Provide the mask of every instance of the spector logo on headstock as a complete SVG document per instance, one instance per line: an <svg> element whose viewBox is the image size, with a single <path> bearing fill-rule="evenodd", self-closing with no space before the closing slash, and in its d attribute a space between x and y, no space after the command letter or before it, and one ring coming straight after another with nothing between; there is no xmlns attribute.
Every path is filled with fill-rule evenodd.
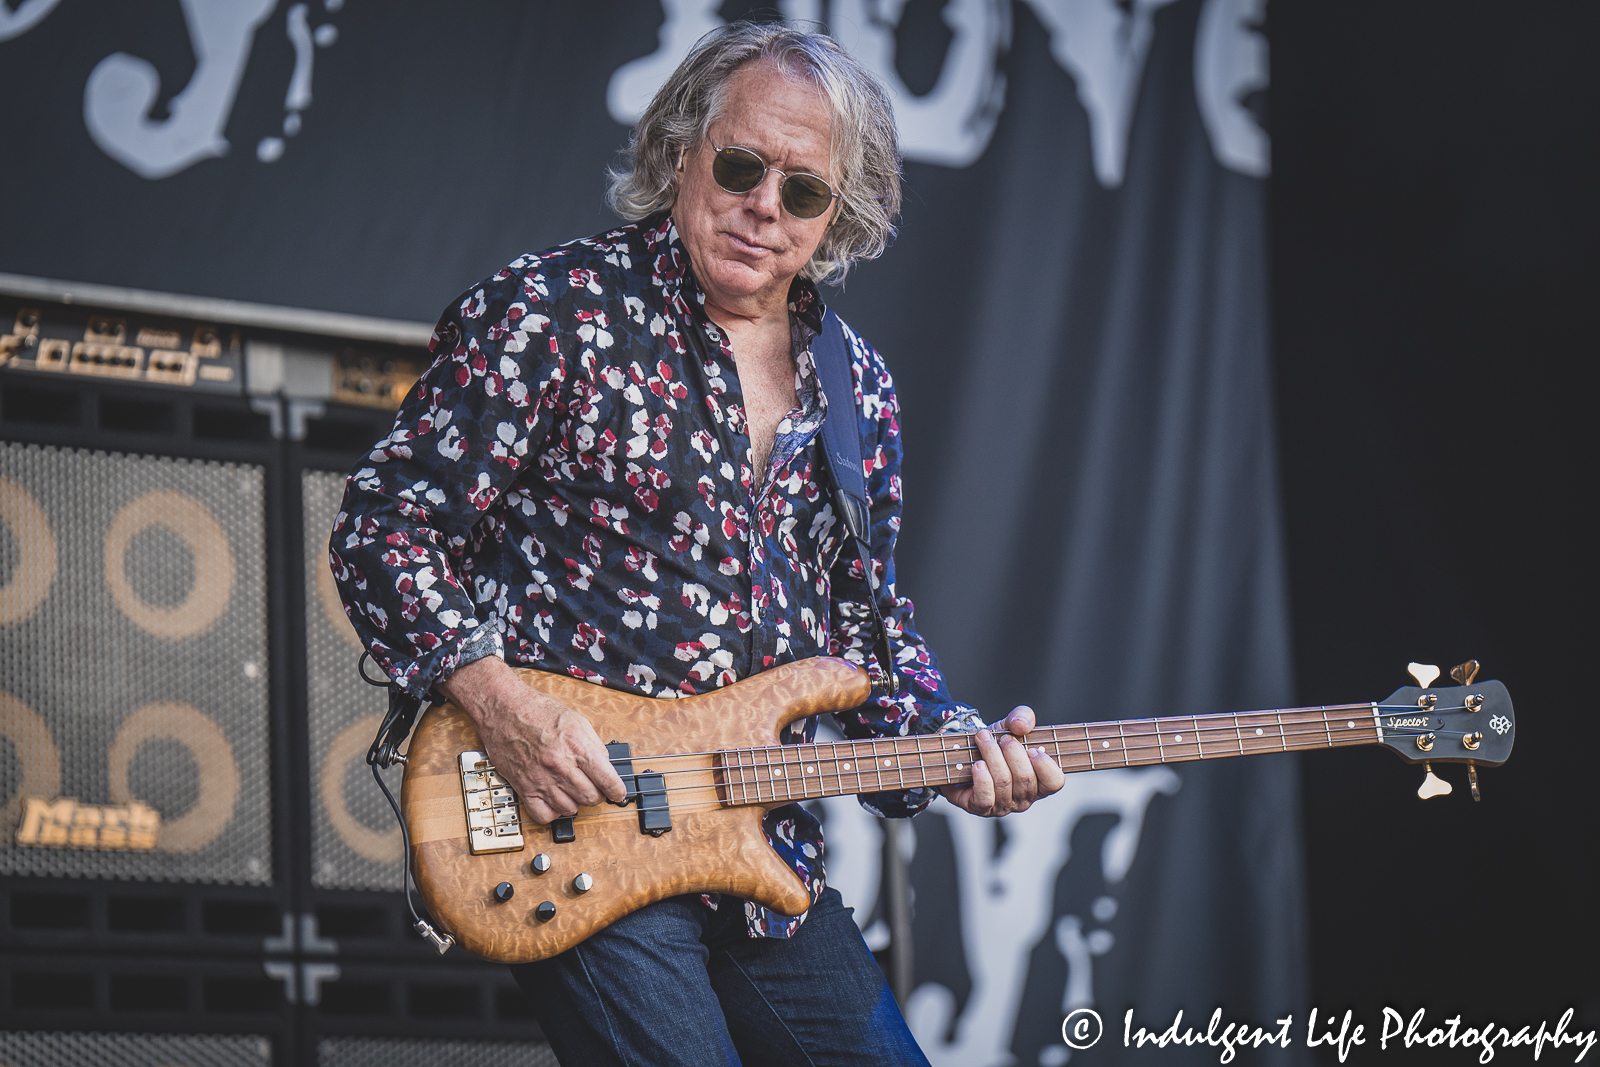
<svg viewBox="0 0 1600 1067"><path fill-rule="evenodd" d="M1503 736L1511 727L1511 723L1505 716L1497 715L1490 719L1489 726L1498 734Z"/></svg>
<svg viewBox="0 0 1600 1067"><path fill-rule="evenodd" d="M1388 726L1392 728L1403 727L1417 727L1426 728L1430 726L1430 720L1426 717L1420 717L1398 718L1389 719Z"/></svg>

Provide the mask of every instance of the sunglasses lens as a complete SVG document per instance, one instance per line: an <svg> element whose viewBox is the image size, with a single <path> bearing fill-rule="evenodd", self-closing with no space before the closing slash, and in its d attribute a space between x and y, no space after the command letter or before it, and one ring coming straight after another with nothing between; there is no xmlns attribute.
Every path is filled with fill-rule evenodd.
<svg viewBox="0 0 1600 1067"><path fill-rule="evenodd" d="M749 150L734 146L716 149L712 165L713 178L720 187L729 193L744 194L756 188L765 177L768 170L764 160ZM780 183L781 202L790 214L799 219L816 218L827 210L833 200L833 191L827 183L814 175L800 173L786 176Z"/></svg>
<svg viewBox="0 0 1600 1067"><path fill-rule="evenodd" d="M819 178L804 173L789 175L784 182L781 190L784 207L796 218L807 219L815 218L827 210L831 203L833 196L831 188Z"/></svg>
<svg viewBox="0 0 1600 1067"><path fill-rule="evenodd" d="M728 147L717 150L713 162L713 177L720 187L731 193L746 193L758 186L766 173L765 164L760 158L747 150L736 147Z"/></svg>

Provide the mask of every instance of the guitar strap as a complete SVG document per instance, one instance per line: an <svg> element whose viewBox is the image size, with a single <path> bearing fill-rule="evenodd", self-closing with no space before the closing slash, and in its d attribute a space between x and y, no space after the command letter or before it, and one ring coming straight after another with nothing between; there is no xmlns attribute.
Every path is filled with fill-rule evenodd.
<svg viewBox="0 0 1600 1067"><path fill-rule="evenodd" d="M821 331L813 341L811 351L828 409L821 436L834 487L835 510L839 513L857 550L858 558L868 584L869 603L876 629L876 650L891 694L899 688L888 634L879 608L870 555L870 503L867 492L862 444L855 393L851 363L841 321L830 308L824 314Z"/></svg>

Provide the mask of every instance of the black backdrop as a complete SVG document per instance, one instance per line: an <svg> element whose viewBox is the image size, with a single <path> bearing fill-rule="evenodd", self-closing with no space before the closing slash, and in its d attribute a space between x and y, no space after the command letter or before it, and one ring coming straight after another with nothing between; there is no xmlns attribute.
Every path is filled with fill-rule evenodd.
<svg viewBox="0 0 1600 1067"><path fill-rule="evenodd" d="M1277 3L1272 7L1274 171L1271 198L1275 346L1299 699L1314 703L1397 679L1406 658L1446 664L1474 655L1515 694L1522 737L1510 763L1483 776L1483 803L1466 802L1459 770L1455 796L1422 803L1411 793L1414 776L1365 751L1318 754L1303 758L1315 1000L1329 1008L1428 1007L1430 1018L1554 1020L1569 1006L1590 1029L1600 1024L1595 829L1600 818L1586 742L1594 716L1594 429L1589 368L1600 348L1595 309L1600 220L1593 179L1600 161L1600 19L1593 4ZM1462 1063L1463 1051L1439 1051L1438 1062Z"/></svg>

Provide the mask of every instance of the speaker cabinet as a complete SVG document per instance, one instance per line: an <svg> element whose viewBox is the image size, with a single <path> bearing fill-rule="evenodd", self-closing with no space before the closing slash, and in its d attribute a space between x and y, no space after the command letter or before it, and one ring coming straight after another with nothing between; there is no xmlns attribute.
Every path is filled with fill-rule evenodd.
<svg viewBox="0 0 1600 1067"><path fill-rule="evenodd" d="M557 1067L557 1060L547 1045L522 1042L497 1042L402 1040L356 1037L322 1039L317 1046L318 1067L432 1067L447 1063L453 1067Z"/></svg>
<svg viewBox="0 0 1600 1067"><path fill-rule="evenodd" d="M264 1036L120 1033L0 1032L0 1063L12 1067L272 1067L272 1042Z"/></svg>
<svg viewBox="0 0 1600 1067"><path fill-rule="evenodd" d="M387 691L362 682L356 668L363 647L344 612L328 563L328 541L344 491L345 475L305 469L301 474L304 519L305 641L312 806L312 884L321 889L397 890L401 888L402 837L394 814L374 782L365 757L387 706ZM383 773L398 801L402 768L394 767Z"/></svg>
<svg viewBox="0 0 1600 1067"><path fill-rule="evenodd" d="M0 827L0 874L261 885L273 880L263 466L11 443L0 445Z"/></svg>

